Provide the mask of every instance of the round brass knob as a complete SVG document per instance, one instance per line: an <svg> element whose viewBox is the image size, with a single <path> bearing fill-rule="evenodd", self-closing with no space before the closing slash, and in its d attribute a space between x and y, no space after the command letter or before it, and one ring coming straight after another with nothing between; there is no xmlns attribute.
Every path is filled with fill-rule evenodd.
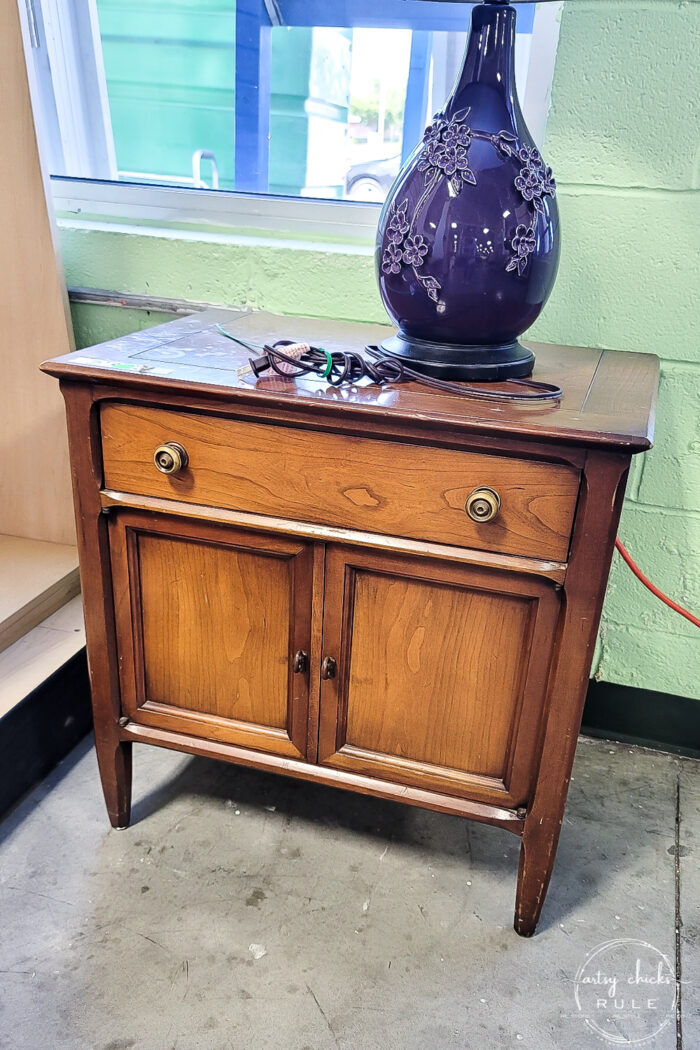
<svg viewBox="0 0 700 1050"><path fill-rule="evenodd" d="M188 463L188 455L183 446L176 442L167 442L156 449L153 457L156 468L161 472L165 474L170 475L177 473L185 469Z"/></svg>
<svg viewBox="0 0 700 1050"><path fill-rule="evenodd" d="M476 488L468 497L465 509L470 519L478 523L484 523L493 520L498 514L501 503L498 493L493 489L486 487Z"/></svg>

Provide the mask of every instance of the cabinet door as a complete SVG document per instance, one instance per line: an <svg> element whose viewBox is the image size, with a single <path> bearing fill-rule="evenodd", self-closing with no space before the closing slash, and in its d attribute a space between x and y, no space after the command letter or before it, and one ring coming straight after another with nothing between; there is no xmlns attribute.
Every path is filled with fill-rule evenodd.
<svg viewBox="0 0 700 1050"><path fill-rule="evenodd" d="M322 681L319 760L322 764L450 794L515 806L527 800L553 648L560 599L552 583L537 577L401 556L370 553L335 545L327 551L323 654L337 660L337 674Z"/></svg>
<svg viewBox="0 0 700 1050"><path fill-rule="evenodd" d="M291 539L259 535L180 518L125 512L116 514L110 530L123 711L132 721L293 757L306 755L308 696L308 667L295 666L295 653L310 654L313 545Z"/></svg>

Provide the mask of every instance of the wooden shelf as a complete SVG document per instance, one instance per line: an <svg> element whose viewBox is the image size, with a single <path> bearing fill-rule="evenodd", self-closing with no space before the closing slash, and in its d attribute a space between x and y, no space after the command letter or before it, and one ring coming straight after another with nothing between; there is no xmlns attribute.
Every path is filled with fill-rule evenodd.
<svg viewBox="0 0 700 1050"><path fill-rule="evenodd" d="M0 653L10 647L72 598L80 592L77 549L71 546L4 535L0 535Z"/></svg>
<svg viewBox="0 0 700 1050"><path fill-rule="evenodd" d="M81 599L79 594L0 654L0 719L61 667L85 645L85 635Z"/></svg>

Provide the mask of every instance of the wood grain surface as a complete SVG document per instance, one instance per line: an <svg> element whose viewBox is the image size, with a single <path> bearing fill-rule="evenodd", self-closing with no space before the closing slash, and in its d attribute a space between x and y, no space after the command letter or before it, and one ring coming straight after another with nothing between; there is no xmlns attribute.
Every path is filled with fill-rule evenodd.
<svg viewBox="0 0 700 1050"><path fill-rule="evenodd" d="M186 753L227 761L263 771L292 777L457 816L504 828L516 834L521 835L524 821L524 812L499 805L481 803L473 799L439 793L427 788L411 787L386 779L313 764L307 761L283 757L220 741L203 739L184 732L174 732L130 722L119 729L119 735L125 746L137 742L163 747Z"/></svg>
<svg viewBox="0 0 700 1050"><path fill-rule="evenodd" d="M275 411L312 412L316 418L376 428L390 420L396 425L406 425L416 432L434 433L436 429L499 438L507 434L519 440L615 448L632 453L651 447L660 364L654 355L526 342L536 355L534 378L562 387L562 401L531 405L515 402L490 402L438 391L413 382L377 386L366 381L339 389L316 377L288 381L267 373L257 379L245 370L252 352L224 337L216 326L220 324L238 338L256 345L291 337L320 345L331 351L357 351L392 334L388 326L366 325L320 318L290 318L254 311L246 313L211 310L49 361L42 367L51 374L79 381L93 379L98 384L118 382L122 390L136 395L145 391L164 399L202 396L226 409L239 407L265 414ZM484 384L491 390L513 391L512 384Z"/></svg>
<svg viewBox="0 0 700 1050"><path fill-rule="evenodd" d="M579 471L566 466L309 431L129 405L105 404L101 412L105 483L108 488L152 496L324 523L466 547L566 561L579 484ZM464 510L468 495L479 486L493 487L501 496L501 509L495 520L481 525L471 521ZM189 467L178 475L162 475L153 464L153 451L166 441L178 441L189 453Z"/></svg>
<svg viewBox="0 0 700 1050"><path fill-rule="evenodd" d="M306 752L308 686L306 674L294 674L293 659L297 648L309 653L313 547L275 537L255 537L215 527L185 523L149 523L142 517L122 516L112 526L114 575L129 591L131 602L124 604L117 626L123 664L125 707L132 716L148 723L179 727L195 732L256 746L288 753Z"/></svg>
<svg viewBox="0 0 700 1050"><path fill-rule="evenodd" d="M280 728L286 726L290 617L290 575L288 563L251 552L141 534L138 541L138 555L146 695L148 700L244 722Z"/></svg>
<svg viewBox="0 0 700 1050"><path fill-rule="evenodd" d="M129 823L132 741L144 741L496 823L523 836L514 927L524 937L534 933L552 872L590 667L631 454L650 446L659 363L650 356L556 347L537 348L538 375L565 388L560 406L489 405L408 386L333 389L317 381L245 380L236 371L247 355L216 332L215 324L233 323L255 343L270 339L279 320L259 314L233 320L220 313L191 318L47 364L46 370L61 376L67 403L98 759L110 819L116 827ZM348 346L370 330L331 322L303 321L307 336L333 350ZM502 509L494 522L476 526L464 514L465 497L479 485L497 489ZM172 478L159 474L151 460L157 444L179 440L191 455L188 470ZM301 673L293 673L294 654L301 649L310 656Z"/></svg>
<svg viewBox="0 0 700 1050"><path fill-rule="evenodd" d="M329 545L326 561L326 613L324 621L324 654L338 659L338 678L322 682L320 761L343 768L386 775L411 784L430 784L436 789L483 797L507 796L507 804L519 804L528 791L528 766L533 750L560 602L553 584L516 575Z"/></svg>
<svg viewBox="0 0 700 1050"><path fill-rule="evenodd" d="M346 734L348 746L504 780L508 746L522 683L523 660L528 655L531 612L530 600L366 571L354 573L353 625L349 656ZM382 717L376 717L377 697L382 694Z"/></svg>
<svg viewBox="0 0 700 1050"><path fill-rule="evenodd" d="M43 171L37 138L20 23L20 4L9 2L0 4L0 97L2 101L2 148L0 154L0 250L5 261L0 284L0 308L4 322L0 351L1 385L0 400L0 533L69 545L76 545L64 412L59 390L40 373L38 366L47 352L67 354L73 347L70 314L59 252L48 171Z"/></svg>

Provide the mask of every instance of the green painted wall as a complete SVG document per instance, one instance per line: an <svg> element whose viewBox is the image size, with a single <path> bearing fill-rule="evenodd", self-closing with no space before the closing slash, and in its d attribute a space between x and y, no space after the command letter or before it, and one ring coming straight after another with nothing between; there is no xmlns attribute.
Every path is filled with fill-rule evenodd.
<svg viewBox="0 0 700 1050"><path fill-rule="evenodd" d="M175 315L153 311L123 308L117 309L110 306L81 303L71 303L71 312L77 348L83 348L154 326L174 319Z"/></svg>
<svg viewBox="0 0 700 1050"><path fill-rule="evenodd" d="M700 344L696 323L700 251L700 163L698 113L692 109L700 73L700 1L584 0L565 6L545 154L558 177L564 241L560 277L548 307L531 334L546 341L654 352L663 359L656 449L635 463L620 531L631 552L657 584L690 607L700 610L700 402ZM243 237L232 243L155 236L153 232L121 233L83 228L62 223L62 243L69 284L265 308L279 312L375 321L386 319L375 286L370 250L274 246ZM700 650L696 630L649 595L616 557L607 598L596 667L597 676L609 681L700 698ZM121 333L125 322L120 311L81 306L74 309L78 345Z"/></svg>
<svg viewBox="0 0 700 1050"><path fill-rule="evenodd" d="M593 0L565 5L545 151L561 185L564 253L561 275L548 308L532 331L539 339L654 352L663 360L655 449L635 461L619 535L638 562L661 588L693 610L700 610L700 340L697 317L700 282L700 113L697 102L700 73L700 3L663 0ZM697 629L661 604L640 585L616 555L608 591L599 646L597 676L605 680L700 698L700 645Z"/></svg>

